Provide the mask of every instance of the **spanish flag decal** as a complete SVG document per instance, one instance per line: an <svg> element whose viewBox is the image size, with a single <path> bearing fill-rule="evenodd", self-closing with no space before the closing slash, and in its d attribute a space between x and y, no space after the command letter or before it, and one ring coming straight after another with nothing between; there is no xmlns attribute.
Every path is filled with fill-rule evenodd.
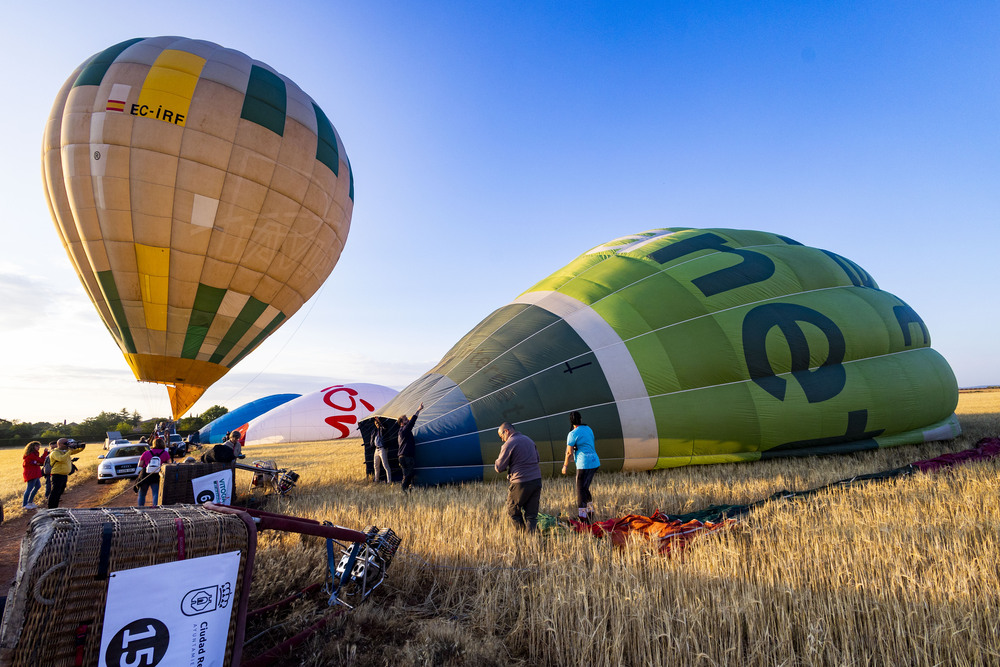
<svg viewBox="0 0 1000 667"><path fill-rule="evenodd" d="M129 85L116 83L112 85L112 89L106 104L106 111L124 112L129 92L131 87Z"/></svg>

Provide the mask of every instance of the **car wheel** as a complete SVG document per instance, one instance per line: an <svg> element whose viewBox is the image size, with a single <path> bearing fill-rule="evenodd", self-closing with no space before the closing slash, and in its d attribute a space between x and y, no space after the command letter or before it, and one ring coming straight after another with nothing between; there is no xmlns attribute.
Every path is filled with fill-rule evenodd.
<svg viewBox="0 0 1000 667"><path fill-rule="evenodd" d="M105 482L106 481L102 479L98 479L97 482L99 484L104 484Z"/></svg>

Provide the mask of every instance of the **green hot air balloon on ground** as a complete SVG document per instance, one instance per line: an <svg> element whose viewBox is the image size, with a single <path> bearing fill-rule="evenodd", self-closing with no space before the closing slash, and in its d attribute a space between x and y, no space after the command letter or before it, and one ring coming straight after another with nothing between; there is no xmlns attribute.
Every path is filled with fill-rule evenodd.
<svg viewBox="0 0 1000 667"><path fill-rule="evenodd" d="M546 476L559 473L571 411L578 410L595 433L603 470L637 470L843 452L953 438L961 432L954 410L958 399L957 380L945 359L930 347L930 335L922 319L902 299L880 289L868 272L847 258L774 234L749 230L669 228L624 237L588 251L487 317L449 351L442 361L378 412L389 417L412 413L422 401L426 406L415 428L417 483L430 484L495 478L492 465L501 445L495 429L508 420L537 443Z"/></svg>

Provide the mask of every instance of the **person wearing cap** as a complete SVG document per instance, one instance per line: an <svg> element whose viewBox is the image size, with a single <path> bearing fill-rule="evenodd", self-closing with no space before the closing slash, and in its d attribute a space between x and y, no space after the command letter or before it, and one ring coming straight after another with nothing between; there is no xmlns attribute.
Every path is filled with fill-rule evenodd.
<svg viewBox="0 0 1000 667"><path fill-rule="evenodd" d="M67 438L59 438L56 444L56 449L48 455L51 462L51 489L48 501L48 509L58 508L61 497L67 486L68 476L73 470L72 456L83 451L85 446Z"/></svg>
<svg viewBox="0 0 1000 667"><path fill-rule="evenodd" d="M503 444L494 466L497 473L508 472L509 488L506 506L507 513L517 529L532 532L536 530L538 512L542 485L540 459L535 443L527 436L519 432L509 422L504 422L498 429L498 434Z"/></svg>

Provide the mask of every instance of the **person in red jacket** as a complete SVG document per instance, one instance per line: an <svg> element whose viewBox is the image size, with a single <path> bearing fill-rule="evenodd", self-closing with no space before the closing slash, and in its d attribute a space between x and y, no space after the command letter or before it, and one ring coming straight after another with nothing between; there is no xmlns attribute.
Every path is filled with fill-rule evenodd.
<svg viewBox="0 0 1000 667"><path fill-rule="evenodd" d="M27 509L36 509L37 505L33 502L35 495L41 487L41 479L43 475L43 467L49 452L47 448L43 453L38 453L42 443L33 440L25 447L23 458L23 478L27 484L23 499L22 508Z"/></svg>

